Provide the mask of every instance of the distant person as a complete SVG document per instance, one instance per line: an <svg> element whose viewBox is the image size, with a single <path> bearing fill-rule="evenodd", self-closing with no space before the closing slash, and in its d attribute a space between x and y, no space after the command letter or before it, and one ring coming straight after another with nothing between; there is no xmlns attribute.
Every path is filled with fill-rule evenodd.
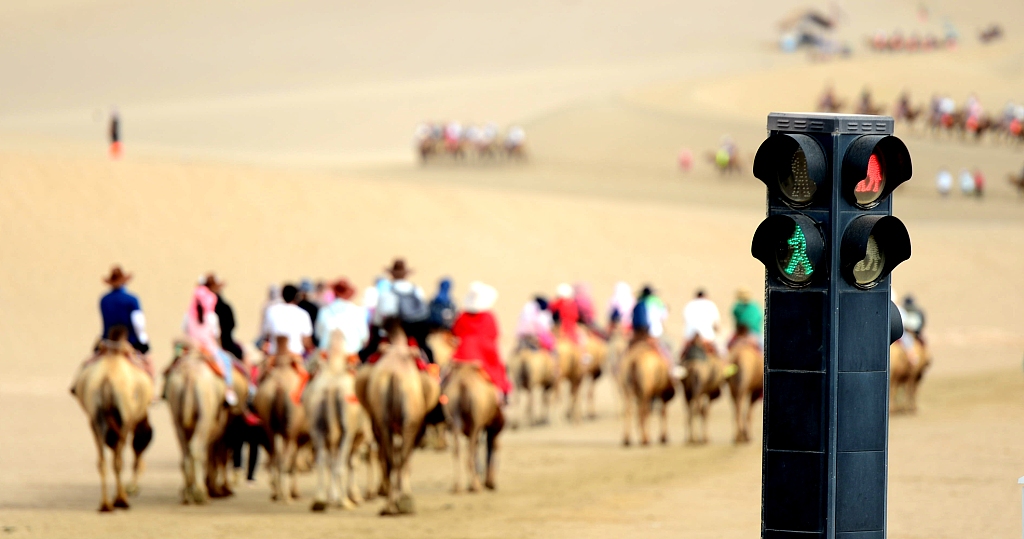
<svg viewBox="0 0 1024 539"><path fill-rule="evenodd" d="M222 293L225 285L224 281L218 279L214 273L210 273L205 278L205 286L215 294L217 301L214 311L217 316L219 327L221 348L234 356L237 360L242 360L244 353L240 345L233 339L233 332L236 326L235 315L232 307L224 298Z"/></svg>
<svg viewBox="0 0 1024 539"><path fill-rule="evenodd" d="M737 291L736 302L733 306L732 310L736 331L728 346L730 348L741 339L749 337L759 348L763 349L763 311L761 307L752 301L750 293L747 289L742 288Z"/></svg>
<svg viewBox="0 0 1024 539"><path fill-rule="evenodd" d="M582 282L573 285L573 295L576 302L579 314L579 319L582 324L590 328L596 329L596 320L594 303L589 285Z"/></svg>
<svg viewBox="0 0 1024 539"><path fill-rule="evenodd" d="M344 341L342 349L350 364L355 364L359 362L358 353L369 342L369 327L366 321L366 310L361 306L357 305L351 301L355 294L355 289L347 278L341 278L331 286L334 300L320 309L314 327L314 333L320 335L318 343L320 351L328 351L331 345L332 334L336 331L340 331Z"/></svg>
<svg viewBox="0 0 1024 539"><path fill-rule="evenodd" d="M300 358L308 351L315 347L312 339L313 331L312 323L307 312L298 306L299 290L294 285L288 284L283 287L282 292L283 302L271 305L267 309L263 334L270 336L268 346L268 355L272 356L277 353L275 336L287 336L288 351Z"/></svg>
<svg viewBox="0 0 1024 539"><path fill-rule="evenodd" d="M431 330L441 330L450 331L458 314L457 308L451 296L452 280L446 277L440 280L438 287L438 291L434 298L430 301L429 307L430 313L429 321Z"/></svg>
<svg viewBox="0 0 1024 539"><path fill-rule="evenodd" d="M299 300L297 304L300 308L308 314L311 324L315 322L317 318L319 310L319 306L313 301L315 288L311 280L307 279L303 279L300 283L299 292ZM320 337L316 332L314 327L314 332L312 336L314 344L318 342Z"/></svg>
<svg viewBox="0 0 1024 539"><path fill-rule="evenodd" d="M965 168L960 171L959 178L961 192L965 195L972 195L975 188L975 181L974 177L968 169Z"/></svg>
<svg viewBox="0 0 1024 539"><path fill-rule="evenodd" d="M646 340L659 352L663 359L671 366L671 353L662 339L664 331L664 322L667 318L667 310L660 298L656 296L651 286L644 286L638 296L632 311L631 322L633 333L632 343Z"/></svg>
<svg viewBox="0 0 1024 539"><path fill-rule="evenodd" d="M114 109L111 113L110 117L109 126L110 152L111 158L115 159L119 159L122 154L121 138L120 119L118 109Z"/></svg>
<svg viewBox="0 0 1024 539"><path fill-rule="evenodd" d="M688 172L692 169L694 158L693 154L691 150L687 148L680 149L677 159L678 165L680 169L684 172Z"/></svg>
<svg viewBox="0 0 1024 539"><path fill-rule="evenodd" d="M609 315L609 333L613 332L617 327L628 331L632 326L632 312L636 302L633 296L632 288L627 282L620 281L615 285L612 297L609 302L608 317Z"/></svg>
<svg viewBox="0 0 1024 539"><path fill-rule="evenodd" d="M257 349L266 352L268 348L267 347L270 337L263 332L267 326L266 321L266 315L269 307L282 302L281 293L281 288L275 284L268 285L267 298L260 310L260 317L259 326L257 332L258 337L255 343Z"/></svg>
<svg viewBox="0 0 1024 539"><path fill-rule="evenodd" d="M718 356L717 343L717 333L721 322L719 310L712 300L706 298L706 292L702 289L698 289L694 298L684 307L683 316L685 321L684 334L684 352L692 346L699 337L708 353Z"/></svg>
<svg viewBox="0 0 1024 539"><path fill-rule="evenodd" d="M916 302L912 296L908 295L904 298L903 310L905 314L903 322L905 330L913 335L919 342L924 343L923 332L925 325L926 318L924 312Z"/></svg>
<svg viewBox="0 0 1024 539"><path fill-rule="evenodd" d="M579 344L580 340L577 326L579 322L579 309L574 297L574 292L572 286L566 283L562 283L556 289L556 299L549 305L555 325L558 330L558 335L567 339L576 344Z"/></svg>
<svg viewBox="0 0 1024 539"><path fill-rule="evenodd" d="M413 272L407 267L404 258L396 258L387 270L392 278L389 292L397 303L398 314L403 330L409 338L413 339L424 355L427 362L434 364L434 354L427 340L430 332L430 325L429 320L430 314L429 305L422 288L409 281L408 276Z"/></svg>
<svg viewBox="0 0 1024 539"><path fill-rule="evenodd" d="M983 174L979 168L976 168L974 172L974 193L977 198L982 198L984 193L985 183L985 179Z"/></svg>
<svg viewBox="0 0 1024 539"><path fill-rule="evenodd" d="M941 197L947 197L951 192L953 185L953 175L945 168L941 168L936 177L936 188Z"/></svg>
<svg viewBox="0 0 1024 539"><path fill-rule="evenodd" d="M541 348L550 351L554 349L554 338L552 331L553 322L549 309L548 301L542 296L538 295L524 305L520 312L516 329L517 347L537 350Z"/></svg>
<svg viewBox="0 0 1024 539"><path fill-rule="evenodd" d="M364 348L359 353L360 360L365 363L377 352L383 339L383 331L382 327L383 317L379 309L381 296L385 294L390 294L392 282L383 276L377 276L373 285L364 290L362 302L367 312L369 329L369 340Z"/></svg>

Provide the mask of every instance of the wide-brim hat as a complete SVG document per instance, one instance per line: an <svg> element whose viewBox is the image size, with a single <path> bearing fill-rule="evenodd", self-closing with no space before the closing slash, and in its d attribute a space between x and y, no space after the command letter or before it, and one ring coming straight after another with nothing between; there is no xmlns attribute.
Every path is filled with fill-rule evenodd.
<svg viewBox="0 0 1024 539"><path fill-rule="evenodd" d="M125 273L120 265L114 265L111 270L110 275L104 278L103 282L115 288L122 286L131 280L133 274Z"/></svg>
<svg viewBox="0 0 1024 539"><path fill-rule="evenodd" d="M393 262L390 268L384 269L395 279L402 279L413 272L411 269L407 267L405 260L402 258L396 258Z"/></svg>
<svg viewBox="0 0 1024 539"><path fill-rule="evenodd" d="M332 289L336 297L346 300L352 299L356 291L355 289L349 280L345 278L341 278L332 284Z"/></svg>
<svg viewBox="0 0 1024 539"><path fill-rule="evenodd" d="M212 290L220 289L224 287L226 283L222 280L218 278L214 271L206 274L204 278L201 280L201 284Z"/></svg>
<svg viewBox="0 0 1024 539"><path fill-rule="evenodd" d="M479 313L492 309L498 297L498 292L494 287L478 281L474 281L469 286L469 291L463 305L464 310L469 313Z"/></svg>

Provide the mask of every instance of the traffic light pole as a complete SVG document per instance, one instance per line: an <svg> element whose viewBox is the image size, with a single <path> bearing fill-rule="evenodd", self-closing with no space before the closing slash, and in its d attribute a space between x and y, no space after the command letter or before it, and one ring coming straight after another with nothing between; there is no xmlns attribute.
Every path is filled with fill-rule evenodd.
<svg viewBox="0 0 1024 539"><path fill-rule="evenodd" d="M766 341L763 470L762 537L766 539L885 539L889 344L902 334L902 324L890 298L890 271L910 255L909 235L899 220L891 216L891 191L911 175L910 159L905 147L892 133L891 117L774 113L768 118L769 138L759 149L754 165L754 174L768 186L768 217L756 231L751 253L766 265Z"/></svg>

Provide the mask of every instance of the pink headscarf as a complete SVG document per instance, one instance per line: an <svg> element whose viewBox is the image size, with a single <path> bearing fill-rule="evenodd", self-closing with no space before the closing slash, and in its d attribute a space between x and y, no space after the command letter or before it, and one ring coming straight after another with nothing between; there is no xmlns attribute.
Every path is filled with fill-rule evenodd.
<svg viewBox="0 0 1024 539"><path fill-rule="evenodd" d="M594 304L589 286L585 283L580 282L573 286L575 299L579 310L581 320L591 323L594 322Z"/></svg>
<svg viewBox="0 0 1024 539"><path fill-rule="evenodd" d="M187 335L202 348L211 353L220 348L217 338L219 331L219 325L214 311L217 301L217 296L203 284L195 287L186 315L187 319ZM204 314L202 323L199 320L197 307L201 307Z"/></svg>

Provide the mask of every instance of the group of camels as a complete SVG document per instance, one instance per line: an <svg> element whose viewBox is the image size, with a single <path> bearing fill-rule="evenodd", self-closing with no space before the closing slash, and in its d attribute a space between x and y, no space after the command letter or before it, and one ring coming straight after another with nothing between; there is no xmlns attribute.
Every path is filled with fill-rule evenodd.
<svg viewBox="0 0 1024 539"><path fill-rule="evenodd" d="M400 323L392 321L384 326L389 338L376 362L361 366L342 353L343 335L332 334L332 347L312 364L315 374L303 390L305 374L296 367L282 336L278 338L278 354L268 358L252 404L268 440L271 499L287 503L299 497L296 478L300 446L312 446L318 483L311 509L349 508L380 495L386 499L381 515L413 514L410 458L425 434L427 415L439 404L444 413L443 426L452 433L454 463L452 492L496 488L495 458L505 419L500 398L483 371L473 363L448 362L441 378L417 367L418 351L408 345ZM648 420L657 405L661 418L661 443L667 443L667 404L681 389L687 413L686 443L707 444L707 416L710 405L728 385L734 405L735 443L750 442L753 405L763 396L763 360L760 348L749 339L737 339L724 359L698 340L683 350L677 365L670 365L657 343L648 338L612 330L607 337L583 327L579 344L559 336L552 352L538 346L518 346L509 361L508 370L516 387L510 407L523 409L511 419L511 426L544 424L561 386L570 389L566 416L573 424L582 420L581 397L586 397L586 417L596 416L594 388L603 371L611 372L623 401L623 445L630 446L633 421L638 423L640 444L650 444ZM153 438L147 411L154 394L154 380L132 361L134 352L123 329L117 328L99 344L96 357L81 367L71 390L88 417L97 450L101 489L100 512L129 507L128 496L137 493L143 453ZM167 372L165 392L181 451L182 503L204 504L209 498L231 496L228 468L232 427L243 423L244 404L225 405L226 386L215 362L186 346ZM916 389L931 360L927 350L918 340L909 356L898 342L890 349L891 411L912 413L916 408ZM129 485L122 484L123 452L129 442L135 455ZM116 487L112 504L108 495L105 447L110 450ZM238 395L247 394L248 375L236 369L233 382ZM482 438L486 448L483 484L479 478L478 449ZM366 478L361 486L355 478L355 464L365 460ZM435 346L443 347L450 337L442 335ZM535 410L536 399L542 399L543 411Z"/></svg>

